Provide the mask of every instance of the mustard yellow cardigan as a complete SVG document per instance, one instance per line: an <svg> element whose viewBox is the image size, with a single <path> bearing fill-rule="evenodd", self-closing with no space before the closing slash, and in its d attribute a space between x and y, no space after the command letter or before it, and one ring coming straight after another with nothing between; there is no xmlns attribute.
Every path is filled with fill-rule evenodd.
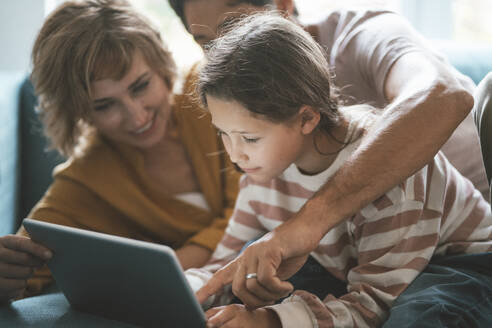
<svg viewBox="0 0 492 328"><path fill-rule="evenodd" d="M173 113L177 121L180 137L189 157L200 188L211 210L207 211L167 195L160 194L149 187L149 177L144 169L143 156L137 149L121 144L115 144L100 137L83 156L72 158L54 169L54 181L43 197L29 214L30 218L142 240L165 244L177 248L188 243L200 245L213 251L222 236L228 220L231 215L238 189L239 174L233 170L219 138L211 123L209 115L198 107L193 97L188 94L192 90L193 76L188 76L184 88L184 95L175 95ZM28 281L26 296L39 293L45 285L52 281L48 268L43 268L35 273L34 277ZM27 234L22 227L19 233Z"/></svg>

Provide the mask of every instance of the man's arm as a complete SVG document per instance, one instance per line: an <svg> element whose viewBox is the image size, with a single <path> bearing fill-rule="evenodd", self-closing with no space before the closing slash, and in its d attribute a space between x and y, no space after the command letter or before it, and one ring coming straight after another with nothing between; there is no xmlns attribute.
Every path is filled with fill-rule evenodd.
<svg viewBox="0 0 492 328"><path fill-rule="evenodd" d="M412 52L404 55L397 60L388 73L384 87L386 97L391 101L378 121L362 140L360 146L352 156L302 208L295 216L264 236L215 277L202 290L199 299L204 299L230 281L236 271L258 274L258 285L268 286L268 292L280 295L286 291L283 272L296 272L303 264L302 259L317 247L322 237L333 227L355 213L389 189L411 175L429 162L463 119L467 116L473 106L473 98L471 94L471 85L457 79L449 67L436 59L418 52ZM237 297L246 299L257 287L248 288L245 283L240 283L243 287L235 293Z"/></svg>
<svg viewBox="0 0 492 328"><path fill-rule="evenodd" d="M309 248L314 249L321 238L333 227L381 195L387 190L407 178L429 162L473 107L472 84L469 80L458 80L445 64L438 60L417 51L400 57L389 71L385 84L385 93L390 103L378 121L363 139L358 149L351 157L302 209L289 224L278 229L287 232L299 228L316 226L308 240L313 240ZM298 243L289 243L293 247L298 248ZM299 256L299 251L291 252Z"/></svg>

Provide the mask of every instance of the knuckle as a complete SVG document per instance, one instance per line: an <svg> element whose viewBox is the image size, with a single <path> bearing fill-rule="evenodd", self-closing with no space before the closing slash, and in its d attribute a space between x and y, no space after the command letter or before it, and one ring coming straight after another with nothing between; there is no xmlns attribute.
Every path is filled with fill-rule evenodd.
<svg viewBox="0 0 492 328"><path fill-rule="evenodd" d="M17 290L22 290L26 288L27 286L27 280L19 279L10 279L0 278L0 293L5 294L13 293Z"/></svg>
<svg viewBox="0 0 492 328"><path fill-rule="evenodd" d="M265 286L273 286L274 284L274 279L270 278L272 277L266 276L258 279L259 283L260 283Z"/></svg>
<svg viewBox="0 0 492 328"><path fill-rule="evenodd" d="M6 235L1 239L8 241L12 240L14 237L14 235L12 234L8 234Z"/></svg>
<svg viewBox="0 0 492 328"><path fill-rule="evenodd" d="M262 289L260 285L255 281L247 281L246 284L246 289L252 293L254 294L258 293L258 291Z"/></svg>
<svg viewBox="0 0 492 328"><path fill-rule="evenodd" d="M258 283L257 283L256 279L249 279L247 280L246 281L246 285L247 289L254 289L258 287Z"/></svg>
<svg viewBox="0 0 492 328"><path fill-rule="evenodd" d="M236 284L235 286L233 283L232 288L232 293L237 296L241 295L242 293L242 288Z"/></svg>
<svg viewBox="0 0 492 328"><path fill-rule="evenodd" d="M27 263L30 262L31 258L31 256L26 253L19 253L21 254L17 255L17 259L23 263Z"/></svg>
<svg viewBox="0 0 492 328"><path fill-rule="evenodd" d="M24 267L26 268L22 268L22 272L20 273L24 276L23 277L27 278L31 277L34 271L32 267Z"/></svg>
<svg viewBox="0 0 492 328"><path fill-rule="evenodd" d="M11 234L11 235L6 236L8 237L8 241L11 245L13 248L18 249L21 245L21 239L16 236Z"/></svg>

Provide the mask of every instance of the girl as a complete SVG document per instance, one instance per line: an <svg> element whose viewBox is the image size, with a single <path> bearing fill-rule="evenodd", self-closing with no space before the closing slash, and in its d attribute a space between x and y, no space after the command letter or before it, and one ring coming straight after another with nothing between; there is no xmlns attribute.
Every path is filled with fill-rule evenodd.
<svg viewBox="0 0 492 328"><path fill-rule="evenodd" d="M380 326L388 317L389 311L397 298L423 271L428 270L431 259L442 262L456 254L483 253L482 263L491 263L492 238L492 217L489 205L469 181L461 176L440 152L429 164L327 233L311 256L333 276L346 283L346 293L337 298L330 292L321 298L302 290L297 290L280 304L267 305L280 296L270 286L259 284L256 278L264 273L257 263L247 263L238 271L232 270L245 243L288 223L289 219L357 149L360 139L377 119L369 106L342 107L337 104L330 81L330 72L322 50L308 34L291 22L273 14L257 14L243 20L211 46L208 52L208 61L201 72L197 88L202 102L210 112L231 160L244 172L236 205L225 234L206 267L186 271L192 283L200 302L232 280L232 292L254 311L238 304L212 308L207 313L209 327L371 327ZM480 293L466 305L484 313L492 312L492 304L487 303L492 293L491 267L476 272L469 262L466 275L474 277L470 282ZM434 296L451 293L450 284L441 286L433 282L434 293L412 303L433 305L439 303ZM479 314L472 319L459 312L462 319L485 325L492 320ZM216 305L229 303L232 295L227 291L213 301ZM440 305L429 312L448 326ZM293 274L287 267L281 278L287 278ZM302 243L302 240L285 240L285 248L290 243ZM415 313L419 309L408 307L406 313ZM290 285L284 281L284 292L289 292ZM457 270L453 279L466 274Z"/></svg>

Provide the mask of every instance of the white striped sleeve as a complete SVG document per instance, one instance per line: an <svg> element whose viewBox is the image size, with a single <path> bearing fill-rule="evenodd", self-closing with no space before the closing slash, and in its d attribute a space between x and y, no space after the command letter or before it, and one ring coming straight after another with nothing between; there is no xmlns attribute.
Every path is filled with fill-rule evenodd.
<svg viewBox="0 0 492 328"><path fill-rule="evenodd" d="M424 209L423 203L405 197L406 186L401 185L361 212L373 215L359 223L357 239L355 241L358 257L356 266L351 268L347 274L348 288L348 293L338 298L329 295L322 301L314 295L304 291L296 291L295 295L301 298L311 310L305 313L314 315L318 327L372 327L381 325L387 317L387 310L399 295L415 278L425 267L432 256L439 241L440 213L436 211ZM281 310L277 310L279 316L283 315ZM295 307L300 311L301 305ZM415 194L413 189L411 195Z"/></svg>
<svg viewBox="0 0 492 328"><path fill-rule="evenodd" d="M216 248L207 264L201 268L197 269L189 269L184 273L192 289L195 293L208 282L215 272L236 258L248 241L258 238L265 232L261 227L256 215L248 204L252 194L249 192L247 183L243 179L241 188L237 198L234 211L229 221L224 235ZM230 300L232 295L229 287L221 297L222 300ZM212 302L213 298L207 300L207 305ZM224 305L228 302L224 301Z"/></svg>

